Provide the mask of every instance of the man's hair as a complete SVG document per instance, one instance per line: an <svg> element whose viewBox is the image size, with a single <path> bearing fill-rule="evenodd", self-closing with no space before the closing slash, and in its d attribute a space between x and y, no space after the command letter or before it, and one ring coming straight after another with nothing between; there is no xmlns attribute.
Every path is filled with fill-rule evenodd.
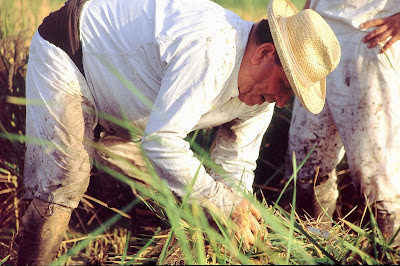
<svg viewBox="0 0 400 266"><path fill-rule="evenodd" d="M274 42L271 33L268 21L267 19L264 19L260 21L258 27L256 28L255 35L255 40L258 45L260 45L266 43L270 43L274 44ZM275 62L279 65L281 66L281 63L278 55L276 52Z"/></svg>
<svg viewBox="0 0 400 266"><path fill-rule="evenodd" d="M273 40L270 30L269 24L267 19L264 19L260 21L255 33L256 39L257 44L260 45L264 43L274 43Z"/></svg>

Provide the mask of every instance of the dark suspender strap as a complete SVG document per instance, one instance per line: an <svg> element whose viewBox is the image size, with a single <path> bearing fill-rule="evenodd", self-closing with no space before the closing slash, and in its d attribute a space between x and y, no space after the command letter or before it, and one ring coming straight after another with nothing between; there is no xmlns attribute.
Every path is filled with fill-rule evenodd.
<svg viewBox="0 0 400 266"><path fill-rule="evenodd" d="M68 0L62 8L49 14L43 21L38 30L41 37L65 51L75 64L83 75L84 75L82 60L82 49L80 41L79 20L80 13L84 4L88 0Z"/></svg>

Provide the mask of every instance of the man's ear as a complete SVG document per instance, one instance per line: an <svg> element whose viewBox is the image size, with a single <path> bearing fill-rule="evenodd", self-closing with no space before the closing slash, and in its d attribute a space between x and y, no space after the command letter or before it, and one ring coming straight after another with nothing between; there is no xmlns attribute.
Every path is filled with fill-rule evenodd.
<svg viewBox="0 0 400 266"><path fill-rule="evenodd" d="M273 43L264 43L259 46L258 46L253 55L252 60L252 64L259 64L264 60L269 58L270 57L274 58L275 56L275 51L276 51L275 47Z"/></svg>

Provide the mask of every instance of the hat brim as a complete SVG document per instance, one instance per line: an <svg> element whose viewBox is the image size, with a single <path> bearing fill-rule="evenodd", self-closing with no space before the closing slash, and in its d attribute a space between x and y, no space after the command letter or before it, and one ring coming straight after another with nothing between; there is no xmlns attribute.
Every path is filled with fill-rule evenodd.
<svg viewBox="0 0 400 266"><path fill-rule="evenodd" d="M294 74L293 63L289 60L290 56L288 54L289 49L291 49L283 40L282 32L278 22L279 17L289 17L299 12L296 6L288 0L270 0L267 12L267 17L275 47L286 75L295 95L303 106L312 113L316 114L320 112L324 106L326 94L326 79L324 78L310 87L307 87L300 83L296 76Z"/></svg>

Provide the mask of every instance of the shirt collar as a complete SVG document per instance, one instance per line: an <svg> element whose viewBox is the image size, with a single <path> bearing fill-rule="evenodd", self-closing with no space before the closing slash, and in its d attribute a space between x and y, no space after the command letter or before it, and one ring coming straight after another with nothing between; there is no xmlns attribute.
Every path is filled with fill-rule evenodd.
<svg viewBox="0 0 400 266"><path fill-rule="evenodd" d="M231 89L232 87L232 92L231 97L239 97L238 78L239 72L242 61L244 56L245 50L247 45L250 32L254 24L254 22L244 21L245 22L241 24L241 29L237 31L241 33L236 37L237 43L237 53L236 60L237 64L232 72L230 86Z"/></svg>

